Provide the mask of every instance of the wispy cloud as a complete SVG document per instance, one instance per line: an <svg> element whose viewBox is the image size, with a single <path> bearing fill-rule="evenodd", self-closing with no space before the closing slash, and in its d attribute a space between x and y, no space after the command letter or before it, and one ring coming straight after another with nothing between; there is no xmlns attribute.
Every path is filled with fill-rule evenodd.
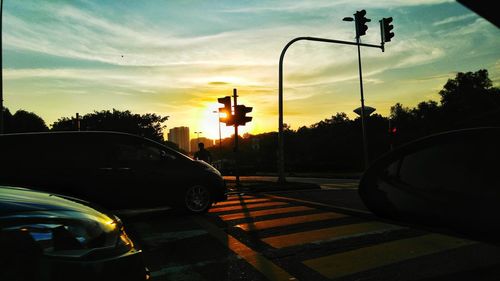
<svg viewBox="0 0 500 281"><path fill-rule="evenodd" d="M433 23L433 26L437 26L447 24L459 22L465 20L476 17L478 16L472 13L468 13L470 14L460 15L462 16L456 16L450 17L440 21L436 22Z"/></svg>
<svg viewBox="0 0 500 281"><path fill-rule="evenodd" d="M223 10L223 12L232 13L248 13L271 12L295 12L299 11L301 12L315 10L321 10L327 8L335 8L352 7L353 2L348 0L339 0L335 1L327 0L318 0L316 1L303 1L297 2L281 1L277 1L273 3L267 3L264 5L257 5L248 7L227 9ZM356 1L356 5L360 7L371 8L403 7L421 5L431 5L454 2L453 0L407 0L409 1L401 0L377 1L363 0L365 1Z"/></svg>
<svg viewBox="0 0 500 281"><path fill-rule="evenodd" d="M5 82L8 89L8 102L17 99L19 104L32 102L33 95L48 97L66 102L82 101L89 108L119 103L141 112L156 111L175 115L170 124L197 118L199 112L216 103L216 98L231 93L232 88L238 88L242 100L255 108L254 115L260 124L276 123L279 54L286 43L297 36L312 36L354 41L354 25L341 20L343 15L349 15L363 7L373 14L370 33L363 37L363 42L378 44L380 37L375 16L389 14L395 17L396 37L387 45L385 54L376 49L362 49L363 75L368 91L378 98L379 108L391 104L383 98L400 98L406 102L434 93L435 88L450 72L470 67L471 63L461 59L467 53L484 60L471 65L475 66L497 61L493 81L498 81L498 30L482 19L474 19L475 15L453 1L444 0L334 1L329 0L307 1L247 1L243 4L234 1L218 2L199 15L192 2L159 1L175 10L179 7L187 12L171 19L173 14L161 11L153 19L142 10L147 4L140 4L128 10L122 3L87 1L24 1L10 2L16 8L4 10L4 48L9 56L4 70ZM285 59L285 97L289 113L298 113L289 121L296 125L330 116L331 96L335 95L335 106L346 106L347 110L335 107L335 111L350 111L358 100L352 98L352 92L358 88L357 53L355 47L309 42L298 42L288 49ZM25 54L35 59L40 55L45 61L32 68L25 68L29 63L19 63ZM432 6L445 3L454 3L449 5L440 5L450 16L444 20ZM218 24L215 28L206 23L205 16ZM424 16L412 14L413 10L427 12ZM390 88L379 86L389 81L394 85ZM478 39L484 47L477 48ZM80 110L76 104L71 110ZM315 112L309 111L313 103ZM306 110L298 110L302 105Z"/></svg>
<svg viewBox="0 0 500 281"><path fill-rule="evenodd" d="M231 83L220 81L215 81L207 83L210 85L215 85L219 86L219 85L223 86L228 85Z"/></svg>

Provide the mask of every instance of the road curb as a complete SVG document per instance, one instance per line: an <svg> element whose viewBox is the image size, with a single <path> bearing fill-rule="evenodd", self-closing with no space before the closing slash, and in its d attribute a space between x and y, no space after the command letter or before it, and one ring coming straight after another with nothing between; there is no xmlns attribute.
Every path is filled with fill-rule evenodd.
<svg viewBox="0 0 500 281"><path fill-rule="evenodd" d="M320 184L309 183L293 182L288 182L284 184L279 183L275 182L265 181L246 181L241 183L241 186L237 187L235 181L229 181L228 184L229 194L232 193L250 192L255 193L279 191L308 190L313 189L321 190Z"/></svg>

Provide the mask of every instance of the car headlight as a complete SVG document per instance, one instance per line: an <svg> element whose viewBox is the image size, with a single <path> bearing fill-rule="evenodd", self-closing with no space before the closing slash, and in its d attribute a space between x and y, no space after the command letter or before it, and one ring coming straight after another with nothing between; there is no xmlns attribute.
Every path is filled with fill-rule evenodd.
<svg viewBox="0 0 500 281"><path fill-rule="evenodd" d="M1 229L4 234L17 235L33 241L44 255L51 256L69 257L78 258L87 257L93 255L105 254L111 252L126 252L134 247L133 243L126 233L120 221L111 219L106 221L102 221L96 218L78 218L78 219L67 217L63 218L59 217L47 216L49 217L37 217L34 220L32 216L29 222L19 222L14 225L10 225Z"/></svg>

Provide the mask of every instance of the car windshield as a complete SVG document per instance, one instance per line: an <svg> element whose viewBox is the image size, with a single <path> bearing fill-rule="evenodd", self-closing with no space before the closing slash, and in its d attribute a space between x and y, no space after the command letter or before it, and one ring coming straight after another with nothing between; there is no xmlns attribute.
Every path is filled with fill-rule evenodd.
<svg viewBox="0 0 500 281"><path fill-rule="evenodd" d="M1 0L2 85L0 91L0 184L48 190L92 202L118 213L142 254L154 280L500 280L500 240L493 235L500 227L495 215L500 211L500 182L493 176L499 168L498 131L500 127L500 25L495 4L444 0L409 1L263 0L246 1L156 0L147 1L79 0L75 1ZM47 133L48 144L34 143L39 132ZM102 132L122 132L137 138L127 141L123 133L107 138ZM90 131L98 131L91 144L80 137ZM57 140L60 131L72 137Z"/></svg>

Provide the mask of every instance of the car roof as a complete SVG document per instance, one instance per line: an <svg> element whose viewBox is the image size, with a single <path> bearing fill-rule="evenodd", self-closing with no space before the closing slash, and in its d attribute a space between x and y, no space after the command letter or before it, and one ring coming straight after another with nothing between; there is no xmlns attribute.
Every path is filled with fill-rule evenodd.
<svg viewBox="0 0 500 281"><path fill-rule="evenodd" d="M144 138L146 138L141 136L133 134L123 132L113 131L52 131L48 132L38 132L16 133L12 133L4 134L0 135L1 136L33 136L54 135L108 135L121 135L135 137Z"/></svg>
<svg viewBox="0 0 500 281"><path fill-rule="evenodd" d="M92 136L123 137L133 139L140 140L161 145L165 149L171 152L176 154L186 160L192 160L190 157L167 146L161 143L146 137L134 134L122 132L114 131L51 131L47 132L36 132L20 133L16 133L0 134L0 140L5 139L14 138L20 138L31 137L29 138L38 137L65 136Z"/></svg>

